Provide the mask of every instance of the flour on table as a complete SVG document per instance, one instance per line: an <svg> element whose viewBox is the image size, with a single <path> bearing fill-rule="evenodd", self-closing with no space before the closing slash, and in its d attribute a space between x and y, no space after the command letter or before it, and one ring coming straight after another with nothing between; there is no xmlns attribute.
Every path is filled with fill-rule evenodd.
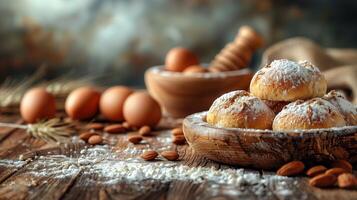
<svg viewBox="0 0 357 200"><path fill-rule="evenodd" d="M18 160L1 159L0 159L0 167L16 168L20 168L27 163L26 161Z"/></svg>
<svg viewBox="0 0 357 200"><path fill-rule="evenodd" d="M144 150L129 144L126 149L120 149L107 145L97 145L95 146L88 146L72 156L62 155L48 155L35 157L33 162L29 163L23 171L18 172L31 177L50 177L56 179L65 179L77 176L86 176L86 184L95 186L98 185L112 185L123 182L138 185L144 181L150 181L166 183L174 181L187 181L195 183L204 183L209 185L209 187L217 187L216 189L210 188L211 192L215 190L220 191L224 190L228 195L241 195L249 191L238 191L234 188L241 187L253 187L255 195L266 195L271 192L267 189L270 181L278 180L280 183L290 178L278 176L262 176L257 173L248 173L241 169L217 169L213 167L191 167L175 162L168 161L158 156L158 161L150 162L146 162L134 155L140 155ZM0 160L0 167L11 168L15 167L20 169L27 162L18 160ZM162 137L156 141L162 145L156 145L165 150L172 148L168 138ZM280 192L289 195L289 189L282 188ZM150 149L150 145L146 145L144 149Z"/></svg>
<svg viewBox="0 0 357 200"><path fill-rule="evenodd" d="M37 157L35 161L29 164L25 173L35 177L50 177L58 179L71 177L79 173L95 178L88 180L88 184L115 184L121 182L129 182L137 183L141 181L151 180L163 182L168 182L176 180L189 181L196 183L208 182L212 184L220 184L236 186L254 186L257 193L265 191L268 183L273 179L283 181L289 179L285 177L275 176L268 177L262 177L258 174L252 173L244 173L244 169L216 169L212 167L191 167L174 162L165 161L157 162L144 162L140 159L132 158L121 160L113 148L106 145L99 145L84 149L79 152L79 157L70 157L63 155L55 155L41 156ZM20 167L26 161L8 160L0 160L0 166L12 167L16 166ZM283 191L283 193L289 194L289 190Z"/></svg>

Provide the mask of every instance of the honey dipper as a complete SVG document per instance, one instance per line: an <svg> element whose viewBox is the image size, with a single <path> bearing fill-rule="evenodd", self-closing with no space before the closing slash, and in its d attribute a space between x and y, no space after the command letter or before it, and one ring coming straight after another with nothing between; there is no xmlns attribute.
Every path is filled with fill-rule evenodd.
<svg viewBox="0 0 357 200"><path fill-rule="evenodd" d="M217 54L213 60L210 65L209 70L213 72L222 71L227 71L238 70L247 67L251 60L253 53L259 48L263 46L263 39L255 30L248 26L242 26L239 30L237 35L234 41L229 43Z"/></svg>

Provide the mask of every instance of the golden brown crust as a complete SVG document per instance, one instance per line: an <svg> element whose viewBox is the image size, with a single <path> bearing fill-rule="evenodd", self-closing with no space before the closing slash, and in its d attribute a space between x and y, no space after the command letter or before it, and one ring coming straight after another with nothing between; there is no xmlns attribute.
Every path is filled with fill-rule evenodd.
<svg viewBox="0 0 357 200"><path fill-rule="evenodd" d="M283 109L283 107L292 102L282 101L277 101L263 100L264 103L272 110L273 110L274 113L277 114Z"/></svg>
<svg viewBox="0 0 357 200"><path fill-rule="evenodd" d="M294 101L300 99L308 99L316 97L322 97L326 93L327 85L326 79L324 77L317 67L306 61L297 63L286 59L279 60L276 60L259 70L252 79L250 86L250 91L253 95L265 100L278 101Z"/></svg>
<svg viewBox="0 0 357 200"><path fill-rule="evenodd" d="M206 118L208 123L215 126L229 128L243 128L266 129L271 129L272 122L275 115L273 111L258 98L251 95L247 92L242 90L237 91L229 92L216 99L209 110Z"/></svg>
<svg viewBox="0 0 357 200"><path fill-rule="evenodd" d="M296 130L307 129L315 129L324 128L339 127L347 125L343 116L338 110L338 109L329 102L321 98L313 98L313 99L306 101L299 100L289 104L275 117L273 124L273 130L276 131Z"/></svg>
<svg viewBox="0 0 357 200"><path fill-rule="evenodd" d="M334 90L331 91L322 98L328 101L336 107L337 107L341 114L343 115L347 125L357 125L357 107L346 99L346 98L343 94L338 92Z"/></svg>

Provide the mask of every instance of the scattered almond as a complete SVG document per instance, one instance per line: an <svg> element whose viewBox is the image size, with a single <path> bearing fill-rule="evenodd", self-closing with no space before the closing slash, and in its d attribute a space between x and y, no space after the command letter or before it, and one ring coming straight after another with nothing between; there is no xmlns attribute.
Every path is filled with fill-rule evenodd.
<svg viewBox="0 0 357 200"><path fill-rule="evenodd" d="M338 186L341 188L349 189L353 188L357 186L357 179L353 174L349 173L344 173L338 176Z"/></svg>
<svg viewBox="0 0 357 200"><path fill-rule="evenodd" d="M306 175L310 177L313 177L320 174L324 173L327 169L325 166L321 165L316 165L318 166L311 167L308 171L307 169Z"/></svg>
<svg viewBox="0 0 357 200"><path fill-rule="evenodd" d="M178 153L175 151L163 151L162 153L161 151L161 156L167 159L167 160L174 161L178 159L179 157Z"/></svg>
<svg viewBox="0 0 357 200"><path fill-rule="evenodd" d="M310 179L309 182L310 185L316 187L329 187L333 186L336 182L336 178L337 179L335 176L327 174L320 174Z"/></svg>
<svg viewBox="0 0 357 200"><path fill-rule="evenodd" d="M179 128L175 128L171 130L171 133L173 136L182 135L184 134L182 128L178 127Z"/></svg>
<svg viewBox="0 0 357 200"><path fill-rule="evenodd" d="M103 124L99 123L90 123L86 125L86 129L91 130L103 130L104 126Z"/></svg>
<svg viewBox="0 0 357 200"><path fill-rule="evenodd" d="M186 140L184 136L182 135L175 135L177 136L173 136L172 142L177 145L181 145L185 144Z"/></svg>
<svg viewBox="0 0 357 200"><path fill-rule="evenodd" d="M109 125L104 128L104 131L111 134L122 133L126 132L126 128L123 125L119 124L112 124L114 125Z"/></svg>
<svg viewBox="0 0 357 200"><path fill-rule="evenodd" d="M137 144L141 142L143 138L141 137L143 136L137 135L130 135L132 136L128 136L128 141L134 144Z"/></svg>
<svg viewBox="0 0 357 200"><path fill-rule="evenodd" d="M90 137L89 136L88 143L94 145L99 144L103 142L103 140L102 136L98 135L94 135Z"/></svg>
<svg viewBox="0 0 357 200"><path fill-rule="evenodd" d="M81 139L87 142L90 137L94 135L98 135L96 133L92 132L84 132L80 134L79 137Z"/></svg>
<svg viewBox="0 0 357 200"><path fill-rule="evenodd" d="M145 160L148 161L154 160L158 155L158 154L157 152L153 150L148 150L150 151L147 151L143 153L142 153L140 157Z"/></svg>
<svg viewBox="0 0 357 200"><path fill-rule="evenodd" d="M151 130L150 126L144 126L139 129L139 134L142 136L150 136L151 134Z"/></svg>
<svg viewBox="0 0 357 200"><path fill-rule="evenodd" d="M290 176L297 175L303 172L305 166L303 162L299 161L293 161L286 164L279 168L279 170L277 172L278 175L283 176Z"/></svg>
<svg viewBox="0 0 357 200"><path fill-rule="evenodd" d="M340 168L330 168L332 169L328 169L325 173L326 174L333 175L337 177L338 176L343 173L347 173L348 171L346 169Z"/></svg>
<svg viewBox="0 0 357 200"><path fill-rule="evenodd" d="M345 169L347 172L352 172L352 166L348 161L344 160L336 160L338 161L334 161L331 165L332 167L341 168Z"/></svg>

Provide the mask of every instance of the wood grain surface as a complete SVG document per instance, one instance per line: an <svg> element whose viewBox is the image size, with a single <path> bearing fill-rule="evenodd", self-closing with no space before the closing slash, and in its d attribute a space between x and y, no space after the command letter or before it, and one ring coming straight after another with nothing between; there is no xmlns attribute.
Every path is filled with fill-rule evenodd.
<svg viewBox="0 0 357 200"><path fill-rule="evenodd" d="M183 127L187 141L196 152L201 154L210 159L224 163L260 169L276 169L288 162L295 160L299 160L306 163L311 162L329 162L335 160L348 160L351 162L356 162L357 156L357 126L350 126L326 129L316 129L297 131L283 131L279 132L270 130L238 129L240 128L230 129L220 128L209 125L205 120L207 112L200 112L186 117L183 122Z"/></svg>
<svg viewBox="0 0 357 200"><path fill-rule="evenodd" d="M288 178L281 181L275 178L275 172L249 169L243 169L243 179L247 175L257 177L257 181L264 180L264 184L244 184L237 186L221 183L201 182L177 180L166 182L155 180L147 180L132 184L124 182L118 182L114 184L100 184L101 178L82 170L62 178L55 178L51 176L32 176L26 173L39 164L41 157L45 158L51 155L65 155L74 158L84 148L91 148L91 146L81 143L51 144L29 137L23 130L4 128L0 128L0 163L9 160L18 160L21 154L24 161L15 166L0 165L0 199L116 199L172 199L176 200L183 199L213 199L217 200L230 199L319 199L327 200L332 199L342 200L347 199L357 199L357 190L325 189L312 188L307 183L307 178L303 177ZM178 163L193 167L212 167L216 169L239 169L239 167L234 167L211 161L197 154L187 145L177 146L173 145L169 148L177 150L180 156ZM136 149L152 148L156 149L165 148L160 138L168 135L170 128L179 126L182 121L168 118L164 118L160 124L160 128L154 132L156 136L145 138L146 144L135 145ZM137 153L128 154L119 150L130 147L126 140L128 134L120 134L116 135L105 135L105 142L118 150L118 157L138 157ZM0 116L0 121L21 123L19 116L15 115ZM90 184L94 180L99 184ZM169 161L156 161L160 163Z"/></svg>

